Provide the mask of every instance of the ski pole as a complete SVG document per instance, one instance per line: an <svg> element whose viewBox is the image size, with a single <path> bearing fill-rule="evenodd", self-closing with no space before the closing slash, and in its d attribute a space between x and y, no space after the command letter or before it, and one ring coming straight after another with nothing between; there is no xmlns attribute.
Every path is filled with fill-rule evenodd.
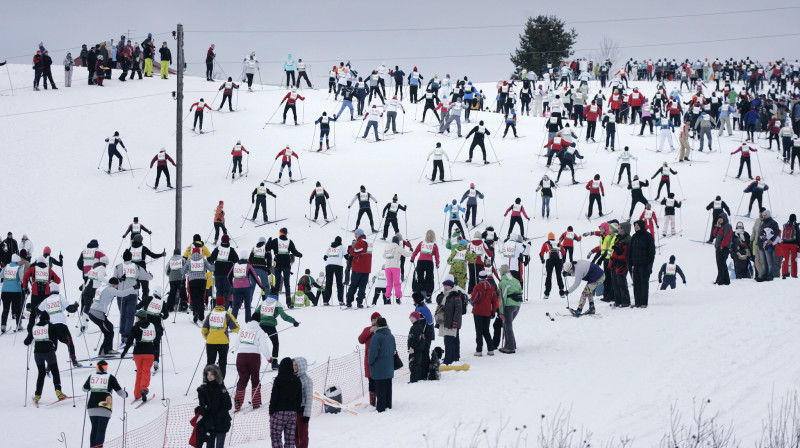
<svg viewBox="0 0 800 448"><path fill-rule="evenodd" d="M581 208L579 209L579 213L576 218L580 218L585 205L587 200L588 200L590 194L591 193L587 191L584 202L582 204Z"/></svg>
<svg viewBox="0 0 800 448"><path fill-rule="evenodd" d="M115 264L117 257L121 248L122 244L124 241L124 237L122 237L114 258L112 264L113 265Z"/></svg>
<svg viewBox="0 0 800 448"><path fill-rule="evenodd" d="M493 146L492 140L491 137L488 141L492 150L493 154L494 154L498 164L501 164L499 159Z"/></svg>
<svg viewBox="0 0 800 448"><path fill-rule="evenodd" d="M420 181L425 171L425 169L427 166L428 159L426 159L426 161L424 165L421 173L419 177L418 178L418 182Z"/></svg>
<svg viewBox="0 0 800 448"><path fill-rule="evenodd" d="M304 183L304 177L302 173L302 169L298 158L297 162L298 170L301 177L301 183Z"/></svg>
<svg viewBox="0 0 800 448"><path fill-rule="evenodd" d="M265 129L267 124L269 124L274 116L280 108L281 104L282 106L282 101L276 108L275 110L267 121L262 128L263 129Z"/></svg>
<svg viewBox="0 0 800 448"><path fill-rule="evenodd" d="M314 128L312 132L312 137L310 146L310 150L313 150L314 144L314 138L316 134L316 129L317 125L315 122L314 127ZM320 138L320 144L321 142L321 136Z"/></svg>
<svg viewBox="0 0 800 448"><path fill-rule="evenodd" d="M165 394L164 373L164 369L163 367L159 365L159 367L161 370L162 393L162 399L160 400L164 401L165 399ZM164 358L163 343L160 339L159 342L159 349L161 364L163 364ZM166 334L164 331L164 335ZM163 332L163 327L162 330Z"/></svg>
<svg viewBox="0 0 800 448"><path fill-rule="evenodd" d="M103 149L101 153L101 157L98 163L97 169L99 170L102 163L102 161L105 155L105 149L106 151L105 142L104 145Z"/></svg>
<svg viewBox="0 0 800 448"><path fill-rule="evenodd" d="M69 362L69 364L71 385L72 394L71 392L73 403L73 407L76 407L75 396L74 382L73 373L73 367L72 362Z"/></svg>
<svg viewBox="0 0 800 448"><path fill-rule="evenodd" d="M127 157L125 158L127 159L132 178L135 178L132 167L130 161L130 157L126 148L123 148L125 151Z"/></svg>
<svg viewBox="0 0 800 448"><path fill-rule="evenodd" d="M364 121L362 118L362 123L361 123L358 131L354 140L354 143L356 143L358 139L358 136L362 134L360 132L363 127Z"/></svg>
<svg viewBox="0 0 800 448"><path fill-rule="evenodd" d="M231 160L227 169L226 168L226 173L224 177L224 179L227 179L227 173L231 168L233 162L232 158ZM233 172L231 178L233 179ZM235 174L235 171L234 172Z"/></svg>
<svg viewBox="0 0 800 448"><path fill-rule="evenodd" d="M194 371L189 384L187 387L187 392L186 390L185 396L188 396L189 389L190 389L192 384L198 368L202 359L203 352L205 351L205 346L204 346L201 351L200 355L198 359L197 364Z"/></svg>
<svg viewBox="0 0 800 448"><path fill-rule="evenodd" d="M82 426L81 445L79 446L83 447L85 445L83 445L85 433L86 418L88 411L88 404L89 396L91 395L91 391L86 394L86 401L85 405L83 422Z"/></svg>
<svg viewBox="0 0 800 448"><path fill-rule="evenodd" d="M456 155L453 160L449 165L450 165L450 168L457 160L459 155L467 141L467 139L465 138Z"/></svg>
<svg viewBox="0 0 800 448"><path fill-rule="evenodd" d="M274 168L275 162L277 161L277 157L276 159L274 159L270 169L268 172L268 173L264 180L267 181L268 181L269 177L271 173Z"/></svg>
<svg viewBox="0 0 800 448"><path fill-rule="evenodd" d="M26 366L25 385L24 407L27 407L27 403L28 383L28 379L30 368L31 345L28 345L28 349ZM33 318L33 314L31 314L31 319Z"/></svg>
<svg viewBox="0 0 800 448"><path fill-rule="evenodd" d="M250 211L253 207L253 203L251 201L251 205L243 218L242 223L240 226L240 229L244 227L243 226L249 215Z"/></svg>
<svg viewBox="0 0 800 448"><path fill-rule="evenodd" d="M142 185L145 181L149 173L152 169L152 164L145 175L137 188L138 189L140 189Z"/></svg>

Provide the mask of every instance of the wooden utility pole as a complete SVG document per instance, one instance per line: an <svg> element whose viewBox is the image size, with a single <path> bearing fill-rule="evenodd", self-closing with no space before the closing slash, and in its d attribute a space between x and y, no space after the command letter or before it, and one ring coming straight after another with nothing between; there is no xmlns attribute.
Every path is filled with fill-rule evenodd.
<svg viewBox="0 0 800 448"><path fill-rule="evenodd" d="M185 62L184 61L184 33L182 24L177 24L177 66L176 70L177 74L176 121L176 186L175 217L175 243L174 248L181 249L182 219L183 157L183 139L182 124L183 102L183 78Z"/></svg>

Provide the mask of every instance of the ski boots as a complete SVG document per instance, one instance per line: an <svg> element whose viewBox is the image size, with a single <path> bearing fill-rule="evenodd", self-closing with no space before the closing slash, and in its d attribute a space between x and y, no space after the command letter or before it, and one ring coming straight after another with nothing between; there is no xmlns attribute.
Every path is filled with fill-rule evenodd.
<svg viewBox="0 0 800 448"><path fill-rule="evenodd" d="M479 352L477 350L474 354L475 357L481 357L483 356L482 352Z"/></svg>
<svg viewBox="0 0 800 448"><path fill-rule="evenodd" d="M158 371L159 367L159 363L158 361L154 361L153 366L153 371L156 372Z"/></svg>
<svg viewBox="0 0 800 448"><path fill-rule="evenodd" d="M573 317L580 317L581 313L582 315L582 310L579 306L577 309L570 309L570 311Z"/></svg>
<svg viewBox="0 0 800 448"><path fill-rule="evenodd" d="M73 367L76 368L82 367L82 364L78 362L75 358L72 358L71 361Z"/></svg>
<svg viewBox="0 0 800 448"><path fill-rule="evenodd" d="M41 395L34 395L33 398L33 402L36 407L38 407L39 402L41 399Z"/></svg>
<svg viewBox="0 0 800 448"><path fill-rule="evenodd" d="M494 352L493 350L489 350L488 352L487 350L487 356L494 356Z"/></svg>
<svg viewBox="0 0 800 448"><path fill-rule="evenodd" d="M273 358L272 362L271 363L271 367L273 371L277 371L278 369L278 363L277 359Z"/></svg>
<svg viewBox="0 0 800 448"><path fill-rule="evenodd" d="M60 390L56 390L55 392L58 399L59 400L63 400L67 398L69 398Z"/></svg>
<svg viewBox="0 0 800 448"><path fill-rule="evenodd" d="M595 314L595 306L593 302L590 302L590 305L588 311L587 310L586 314Z"/></svg>
<svg viewBox="0 0 800 448"><path fill-rule="evenodd" d="M147 400L147 398L148 390L144 389L140 391L142 402L146 402Z"/></svg>

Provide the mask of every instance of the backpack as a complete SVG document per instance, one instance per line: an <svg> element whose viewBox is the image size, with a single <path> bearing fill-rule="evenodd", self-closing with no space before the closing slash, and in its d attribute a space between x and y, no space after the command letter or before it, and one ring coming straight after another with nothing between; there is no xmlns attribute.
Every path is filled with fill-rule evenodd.
<svg viewBox="0 0 800 448"><path fill-rule="evenodd" d="M740 243L741 245L741 241L736 232L732 231L731 231L732 235L731 236L731 245L730 247L732 251L738 250Z"/></svg>
<svg viewBox="0 0 800 448"><path fill-rule="evenodd" d="M781 235L783 240L792 242L796 240L796 226L792 223L788 222L783 226L783 230Z"/></svg>

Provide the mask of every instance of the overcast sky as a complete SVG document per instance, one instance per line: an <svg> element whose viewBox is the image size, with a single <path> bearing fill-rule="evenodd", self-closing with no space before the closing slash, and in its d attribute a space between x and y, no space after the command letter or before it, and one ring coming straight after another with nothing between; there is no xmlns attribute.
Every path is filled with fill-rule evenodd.
<svg viewBox="0 0 800 448"><path fill-rule="evenodd" d="M36 5L10 0L3 5L3 38L0 42L0 60L7 58L13 63L28 63L41 40L58 64L70 48L77 57L80 46L113 38L116 42L123 33L140 42L147 33L152 31L158 44L166 40L174 53L176 45L170 33L180 21L186 29L186 54L190 74L203 75L205 52L211 43L216 44L217 58L228 75L239 76L243 57L254 49L260 62L263 83L276 83L281 75L281 65L288 52L310 63L313 76L322 82L332 64L349 60L362 73L384 63L390 66L398 65L408 73L415 64L427 79L434 74L458 77L465 75L476 81L492 81L506 76L513 70L507 54L516 48L525 18L541 14L555 14L578 32L575 56L591 56L606 34L620 44L623 58L721 58L750 56L764 62L781 57L793 60L798 57L800 6L790 1L756 3L742 0L712 3L681 0L666 2L631 1L599 2L592 0L547 3L515 0L496 2L469 0L458 2L379 2L285 1L225 2L204 0L151 2L39 1ZM752 37L795 34L781 37L756 38ZM477 26L484 28L440 29ZM684 43L713 40L717 42Z"/></svg>

